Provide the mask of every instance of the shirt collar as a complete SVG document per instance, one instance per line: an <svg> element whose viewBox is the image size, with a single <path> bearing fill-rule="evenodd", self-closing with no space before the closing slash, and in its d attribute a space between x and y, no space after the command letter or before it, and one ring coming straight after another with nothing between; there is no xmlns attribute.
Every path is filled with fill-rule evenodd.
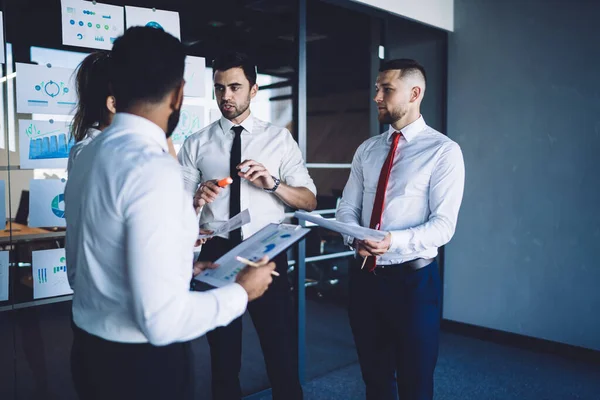
<svg viewBox="0 0 600 400"><path fill-rule="evenodd" d="M401 130L402 135L406 140L408 142L412 141L419 133L423 131L427 125L426 124L422 116L420 116L417 120L406 126ZM387 140L390 141L394 132L396 131L391 124L387 136Z"/></svg>
<svg viewBox="0 0 600 400"><path fill-rule="evenodd" d="M90 139L93 139L98 136L101 132L101 131L95 128L89 128L86 132L86 137Z"/></svg>
<svg viewBox="0 0 600 400"><path fill-rule="evenodd" d="M251 134L253 133L254 123L254 118L251 113L239 126L243 127L245 131ZM220 123L223 130L223 132L228 133L231 129L232 127L236 126L233 122L229 120L222 116L220 119Z"/></svg>
<svg viewBox="0 0 600 400"><path fill-rule="evenodd" d="M168 152L167 138L166 137L165 131L153 122L143 117L127 113L117 113L112 121L111 128L126 129L131 132L137 134L150 138L158 144L159 144L163 151Z"/></svg>

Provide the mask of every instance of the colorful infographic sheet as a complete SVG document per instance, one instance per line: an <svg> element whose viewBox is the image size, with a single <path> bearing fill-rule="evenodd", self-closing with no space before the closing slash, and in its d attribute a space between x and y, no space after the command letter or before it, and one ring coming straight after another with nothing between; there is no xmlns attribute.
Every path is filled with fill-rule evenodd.
<svg viewBox="0 0 600 400"><path fill-rule="evenodd" d="M29 227L66 227L64 212L65 208L64 198L65 180L53 179L34 179L30 181L30 204Z"/></svg>
<svg viewBox="0 0 600 400"><path fill-rule="evenodd" d="M69 152L75 143L74 139L70 133L71 122L59 121L49 121L19 120L19 142L20 164L21 169L51 168L60 169L67 167Z"/></svg>
<svg viewBox="0 0 600 400"><path fill-rule="evenodd" d="M72 0L61 0L62 28L62 40L64 45L110 50L115 39L124 33L124 11L123 7L91 2L92 1Z"/></svg>
<svg viewBox="0 0 600 400"><path fill-rule="evenodd" d="M182 106L179 123L172 136L172 140L174 144L181 144L192 134L204 128L204 108L200 106L190 105L185 104Z"/></svg>
<svg viewBox="0 0 600 400"><path fill-rule="evenodd" d="M69 115L74 113L77 102L77 98L74 80L74 69L53 67L45 65L39 65L20 63L16 63L17 80L17 112L29 114L46 114Z"/></svg>
<svg viewBox="0 0 600 400"><path fill-rule="evenodd" d="M135 26L147 26L162 29L179 39L181 39L180 30L180 20L178 12L160 10L129 6L125 6L126 22L126 27L129 28Z"/></svg>
<svg viewBox="0 0 600 400"><path fill-rule="evenodd" d="M66 261L64 249L52 249L54 250L32 251L32 271L34 299L38 299L63 295L73 294L68 282Z"/></svg>
<svg viewBox="0 0 600 400"><path fill-rule="evenodd" d="M215 287L221 287L234 282L237 275L246 265L236 259L237 255L257 263L265 255L271 259L287 249L291 245L306 235L310 230L296 225L280 224L270 224L234 248L214 262L220 266L213 270L208 270L195 277L196 280L203 282Z"/></svg>

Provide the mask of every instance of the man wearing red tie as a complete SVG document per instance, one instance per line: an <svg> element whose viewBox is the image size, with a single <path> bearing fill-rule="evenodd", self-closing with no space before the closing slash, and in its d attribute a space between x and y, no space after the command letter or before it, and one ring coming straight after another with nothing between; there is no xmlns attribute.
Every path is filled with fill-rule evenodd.
<svg viewBox="0 0 600 400"><path fill-rule="evenodd" d="M424 400L433 398L433 374L437 360L440 323L441 285L436 259L438 248L449 242L454 233L464 188L464 164L460 147L446 136L427 126L419 110L425 92L426 77L424 68L414 60L399 59L385 62L380 69L376 84L376 101L380 123L391 125L389 131L365 141L357 150L352 163L351 173L336 215L337 220L388 232L382 242L362 241L346 236L346 243L352 246L362 258L350 274L349 301L349 317L357 349L368 400L396 399L398 394L401 400Z"/></svg>

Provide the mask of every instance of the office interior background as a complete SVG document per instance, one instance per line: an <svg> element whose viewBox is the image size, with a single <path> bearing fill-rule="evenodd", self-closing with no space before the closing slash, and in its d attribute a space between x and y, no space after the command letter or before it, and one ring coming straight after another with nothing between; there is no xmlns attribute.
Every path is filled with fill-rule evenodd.
<svg viewBox="0 0 600 400"><path fill-rule="evenodd" d="M103 4L144 7L179 12L181 37L190 56L203 57L204 94L186 99L200 129L220 116L212 96L210 61L222 50L238 49L256 58L261 89L251 108L258 117L289 128L298 142L319 192L317 213L332 218L348 176L353 153L366 138L383 132L372 101L377 70L383 59L414 58L424 65L429 77L422 113L427 123L460 143L466 163L466 186L456 234L439 255L443 281L443 331L435 392L438 399L600 399L600 267L595 249L600 238L599 194L597 153L600 149L600 88L598 47L600 3L588 0L420 0L239 0L221 1L157 0L106 0ZM58 114L22 113L16 96L20 79L18 63L73 69L93 49L62 44L60 0L6 0L1 2L5 50L1 83L0 190L4 192L7 224L0 238L0 399L76 399L69 370L71 297L60 279L65 232L60 223L47 225L41 208L50 207L55 218L61 219L60 187L67 178L65 168L47 168L58 164L36 162L31 131L32 121L64 127L68 117ZM297 307L300 369L307 399L361 399L364 391L345 308L347 272L354 255L336 234L314 227L308 237L290 251L291 295ZM244 326L242 385L247 398L269 398L269 386L260 347L249 317ZM197 399L210 398L210 371L207 341L202 337L194 342ZM59 191L46 201L49 190Z"/></svg>

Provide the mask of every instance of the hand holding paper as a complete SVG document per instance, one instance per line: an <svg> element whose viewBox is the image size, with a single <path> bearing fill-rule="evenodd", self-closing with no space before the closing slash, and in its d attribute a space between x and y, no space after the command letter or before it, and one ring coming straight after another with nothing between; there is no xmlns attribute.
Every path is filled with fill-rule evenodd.
<svg viewBox="0 0 600 400"><path fill-rule="evenodd" d="M223 224L217 229L209 233L201 234L198 236L198 240L207 239L220 235L228 233L245 225L251 222L251 216L247 208L240 213L235 216ZM204 232L209 232L208 230Z"/></svg>
<svg viewBox="0 0 600 400"><path fill-rule="evenodd" d="M329 220L319 216L313 215L303 212L295 212L295 217L302 220L308 221L327 229L361 240L368 240L376 242L380 242L384 240L386 236L386 232L381 231L341 222L334 220Z"/></svg>

